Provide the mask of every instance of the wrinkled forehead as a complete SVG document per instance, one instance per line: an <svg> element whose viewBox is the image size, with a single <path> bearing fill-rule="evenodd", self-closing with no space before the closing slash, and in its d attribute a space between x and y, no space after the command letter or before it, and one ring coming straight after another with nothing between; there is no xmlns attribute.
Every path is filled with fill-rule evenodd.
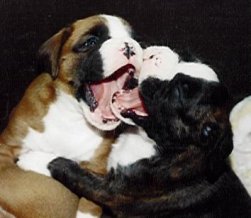
<svg viewBox="0 0 251 218"><path fill-rule="evenodd" d="M95 16L94 16L79 20L75 22L72 26L73 30L72 32L71 39L73 42L77 40L82 36L89 34L94 28L97 32L99 30L97 29L102 29L107 35L108 38L124 38L131 37L131 28L129 24L124 20L121 18L109 15L97 15Z"/></svg>

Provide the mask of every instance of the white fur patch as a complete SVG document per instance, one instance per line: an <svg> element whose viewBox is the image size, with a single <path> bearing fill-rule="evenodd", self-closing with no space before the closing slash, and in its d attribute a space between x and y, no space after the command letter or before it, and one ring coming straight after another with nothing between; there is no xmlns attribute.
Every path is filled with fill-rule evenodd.
<svg viewBox="0 0 251 218"><path fill-rule="evenodd" d="M171 79L178 73L182 73L195 78L198 78L210 81L220 82L217 75L212 68L211 68L207 65L202 63L188 62L182 62L177 65L176 66L175 70L173 75L170 74L170 78L167 79Z"/></svg>
<svg viewBox="0 0 251 218"><path fill-rule="evenodd" d="M173 51L168 47L164 46L152 46L145 49L143 53L143 62L140 73L139 78L140 83L148 77L160 78L158 79L163 80L170 80L174 78L178 73L182 73L190 76L196 78L204 79L205 80L219 82L218 76L217 75L212 68L205 64L197 62L179 62L179 56Z"/></svg>
<svg viewBox="0 0 251 218"><path fill-rule="evenodd" d="M113 38L109 39L103 43L100 49L100 53L102 57L103 63L103 73L105 77L108 77L120 68L126 65L131 64L135 67L137 72L139 72L141 68L142 61L143 51L138 42L129 37L125 36L124 37L118 38ZM126 44L129 46L134 53L134 55L130 56L129 59L124 55Z"/></svg>
<svg viewBox="0 0 251 218"><path fill-rule="evenodd" d="M109 33L112 38L119 38L130 37L130 31L129 26L127 26L123 23L121 19L115 16L107 15L99 15L102 17L106 19L108 28L109 29Z"/></svg>
<svg viewBox="0 0 251 218"><path fill-rule="evenodd" d="M251 96L246 98L237 104L232 110L230 116L230 120L232 128L233 134L233 141L234 147L233 151L231 155L231 163L234 170L245 186L248 190L248 191L251 196Z"/></svg>
<svg viewBox="0 0 251 218"><path fill-rule="evenodd" d="M98 218L98 216L95 216L89 213L84 213L80 211L77 211L77 213L76 218Z"/></svg>
<svg viewBox="0 0 251 218"><path fill-rule="evenodd" d="M49 153L38 151L30 151L23 153L19 158L17 164L21 169L34 171L41 174L48 176L50 176L50 172L47 167L48 163L50 162L57 157L57 155Z"/></svg>
<svg viewBox="0 0 251 218"><path fill-rule="evenodd" d="M100 15L105 18L107 22L107 26L109 30L109 34L111 38L105 41L100 48L100 52L102 56L104 72L105 77L109 76L113 73L118 69L125 65L130 64L134 65L134 66L138 72L141 66L142 60L142 55L143 51L139 43L131 38L131 30L129 26L122 22L120 18L114 16L106 15ZM124 54L125 44L126 42L128 45L135 54L128 60Z"/></svg>
<svg viewBox="0 0 251 218"><path fill-rule="evenodd" d="M140 128L136 127L132 127L132 128L127 130L127 131L120 135L116 142L113 145L113 147L108 160L108 170L112 167L116 169L118 165L125 166L129 165L143 158L148 158L154 155L155 151L154 147L155 143L154 141L147 137L146 133Z"/></svg>
<svg viewBox="0 0 251 218"><path fill-rule="evenodd" d="M57 100L50 106L48 113L43 120L45 132L39 132L31 128L29 130L27 135L23 140L23 148L19 159L23 166L28 170L28 166L33 164L39 166L35 167L38 173L40 170L36 168L40 166L42 173L45 166L38 165L28 153L31 151L35 152L37 160L38 159L44 160L44 155L38 156L39 152L51 155L66 157L77 161L88 160L93 156L95 149L99 146L103 139L101 133L87 122L84 117L82 108L78 101L74 97L63 92L59 92ZM34 166L30 166L30 170L34 170ZM24 163L29 162L29 155L31 163Z"/></svg>

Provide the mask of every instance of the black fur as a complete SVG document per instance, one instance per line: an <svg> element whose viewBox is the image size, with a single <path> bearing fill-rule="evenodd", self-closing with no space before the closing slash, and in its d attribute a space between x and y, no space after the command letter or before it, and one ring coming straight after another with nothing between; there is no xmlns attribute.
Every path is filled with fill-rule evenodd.
<svg viewBox="0 0 251 218"><path fill-rule="evenodd" d="M100 54L99 49L104 42L110 38L108 28L104 25L98 25L92 29L79 40L73 48L74 52L79 54L82 60L79 63L76 70L76 76L73 81L72 85L76 87L77 89L76 95L77 99L82 99L88 103L86 97L85 88L85 84L96 82L101 80L104 78L103 71L103 62ZM95 43L87 45L87 43L91 38L95 38Z"/></svg>
<svg viewBox="0 0 251 218"><path fill-rule="evenodd" d="M147 132L148 136L156 142L157 154L150 159L142 159L126 167L120 167L116 170L111 170L105 177L82 169L75 163L62 157L51 162L49 166L52 176L61 182L80 197L83 196L102 206L104 210L104 216L111 217L173 217L194 218L198 217L215 218L227 217L238 218L246 218L251 217L251 201L249 196L239 180L225 162L232 149L232 134L228 118L228 107L229 96L227 90L221 84L192 78L179 73L171 82L150 78L142 83L140 92L150 117L140 117L131 112L126 115L132 119Z"/></svg>

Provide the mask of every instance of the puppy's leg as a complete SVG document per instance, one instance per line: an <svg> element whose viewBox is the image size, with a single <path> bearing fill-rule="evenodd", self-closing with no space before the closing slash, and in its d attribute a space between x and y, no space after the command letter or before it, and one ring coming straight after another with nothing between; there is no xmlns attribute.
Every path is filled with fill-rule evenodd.
<svg viewBox="0 0 251 218"><path fill-rule="evenodd" d="M48 176L50 176L50 173L47 167L48 163L57 157L55 154L47 153L39 151L30 151L26 153L20 155L16 164L21 168L25 170L29 170Z"/></svg>
<svg viewBox="0 0 251 218"><path fill-rule="evenodd" d="M158 163L152 171L147 160L143 160L138 166L136 165L127 170L117 170L115 173L112 169L106 176L100 175L81 169L77 163L63 158L59 158L49 163L49 168L53 177L61 182L80 197L84 196L88 199L93 201L104 208L112 208L112 211L124 212L126 214L143 214L151 213L155 205L160 205L164 203L163 198L158 198L162 195L159 192L160 187L164 187L166 185L166 181L162 173L157 172L164 169L158 169ZM156 175L152 173L156 171ZM146 180L148 182L141 182Z"/></svg>
<svg viewBox="0 0 251 218"><path fill-rule="evenodd" d="M78 204L79 200L76 195L73 194L66 189L60 184L51 178L29 171L23 171L15 165L4 168L6 169L0 172L0 204L2 208L19 218L46 218L44 217L53 218L75 218Z"/></svg>
<svg viewBox="0 0 251 218"><path fill-rule="evenodd" d="M87 170L100 174L105 175L107 172L107 162L109 154L111 150L111 145L114 143L115 137L111 136L108 136L104 139L102 143L97 150L96 150L94 155L90 161L84 161L80 163L80 167ZM102 208L96 204L82 197L80 200L78 210L77 218L86 217L86 213L87 214L91 217L100 217L102 213Z"/></svg>
<svg viewBox="0 0 251 218"><path fill-rule="evenodd" d="M16 217L21 218L76 218L76 212L79 200L76 195L72 194L71 192L51 178L29 171L25 171L19 168L15 163L16 152L19 148L19 146L9 146L4 144L0 144L0 208ZM0 217L9 217L0 211Z"/></svg>
<svg viewBox="0 0 251 218"><path fill-rule="evenodd" d="M201 161L205 161L205 159L198 149L191 149L191 151L174 157L171 154L171 162L164 158L154 157L150 159L143 159L127 167L118 167L115 172L112 168L106 176L88 171L80 168L78 164L70 160L62 158L58 158L50 163L48 167L51 172L52 177L58 180L80 197L85 197L90 200L93 201L104 208L109 208L113 211L121 212L130 215L149 214L154 213L154 209L158 207L169 210L170 207L172 209L181 205L177 205L176 197L171 197L169 196L171 192L168 187L178 183L182 188L182 184L186 184L196 178L201 174ZM184 207L188 207L187 202L184 202ZM188 199L190 195L190 192L184 192L188 194ZM183 195L180 200L184 199Z"/></svg>

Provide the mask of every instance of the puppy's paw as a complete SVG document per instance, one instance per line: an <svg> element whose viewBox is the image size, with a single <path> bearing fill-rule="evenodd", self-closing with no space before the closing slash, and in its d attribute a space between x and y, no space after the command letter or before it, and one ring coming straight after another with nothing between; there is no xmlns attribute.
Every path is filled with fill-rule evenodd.
<svg viewBox="0 0 251 218"><path fill-rule="evenodd" d="M50 173L48 169L47 168L48 163L52 160L56 158L57 156L54 154L38 151L29 151L29 152L21 154L17 162L17 165L24 170L29 170L48 176L50 176Z"/></svg>
<svg viewBox="0 0 251 218"><path fill-rule="evenodd" d="M77 173L78 170L81 170L78 164L75 162L71 160L64 158L60 157L53 160L48 164L48 168L50 172L52 177L61 182L64 184L66 184L71 178L72 173Z"/></svg>

